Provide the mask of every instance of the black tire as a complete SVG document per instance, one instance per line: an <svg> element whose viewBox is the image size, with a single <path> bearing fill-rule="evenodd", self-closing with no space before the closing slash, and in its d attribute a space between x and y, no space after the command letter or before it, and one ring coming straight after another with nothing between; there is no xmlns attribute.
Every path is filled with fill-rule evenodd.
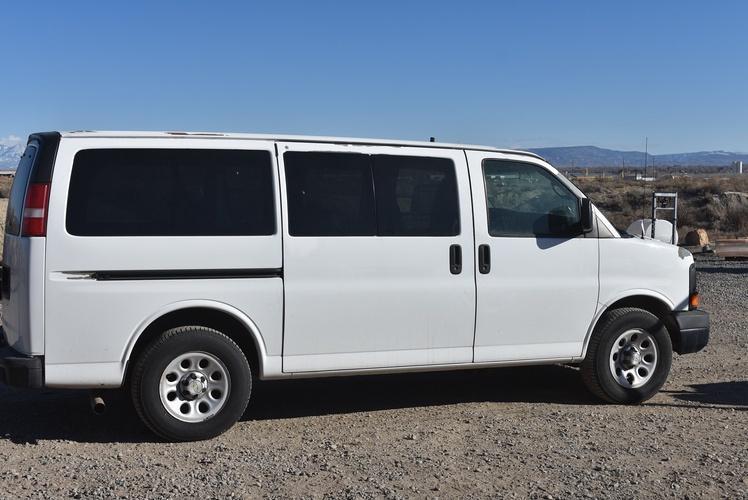
<svg viewBox="0 0 748 500"><path fill-rule="evenodd" d="M136 411L145 424L157 435L169 441L192 441L208 439L220 435L236 423L245 411L251 394L252 378L249 364L242 350L227 336L215 330L199 326L186 326L169 330L156 337L135 361L130 382L131 395ZM226 369L230 378L230 389L220 410L208 419L197 422L187 422L179 420L169 413L161 399L160 388L161 379L167 366L178 356L191 352L200 352L207 353L222 362Z"/></svg>
<svg viewBox="0 0 748 500"><path fill-rule="evenodd" d="M607 312L600 320L592 335L585 358L581 367L581 372L584 383L595 396L608 402L615 403L638 404L651 398L661 389L669 374L672 361L672 344L667 329L660 319L647 311L636 308L622 308ZM626 387L617 381L610 367L614 345L619 337L628 331L639 329L649 334L656 344L657 355L655 368L647 382L638 387Z"/></svg>

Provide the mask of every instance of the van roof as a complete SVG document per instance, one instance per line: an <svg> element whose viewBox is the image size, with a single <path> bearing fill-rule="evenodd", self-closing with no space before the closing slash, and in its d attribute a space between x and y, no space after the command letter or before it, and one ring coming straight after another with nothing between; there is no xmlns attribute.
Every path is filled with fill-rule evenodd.
<svg viewBox="0 0 748 500"><path fill-rule="evenodd" d="M387 145L391 146L477 150L529 156L545 161L541 156L531 152L519 150L503 149L486 146L433 142L362 138L294 135L231 133L168 131L163 132L143 131L71 131L60 133L62 137L112 138L198 138L221 139L264 140L295 142L308 142L365 145Z"/></svg>

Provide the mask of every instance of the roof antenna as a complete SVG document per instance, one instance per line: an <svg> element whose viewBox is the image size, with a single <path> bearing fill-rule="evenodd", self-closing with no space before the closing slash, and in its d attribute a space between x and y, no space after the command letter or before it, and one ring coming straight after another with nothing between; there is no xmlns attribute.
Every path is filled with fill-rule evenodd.
<svg viewBox="0 0 748 500"><path fill-rule="evenodd" d="M431 143L435 142L435 137L430 137L429 139L429 143L430 141Z"/></svg>

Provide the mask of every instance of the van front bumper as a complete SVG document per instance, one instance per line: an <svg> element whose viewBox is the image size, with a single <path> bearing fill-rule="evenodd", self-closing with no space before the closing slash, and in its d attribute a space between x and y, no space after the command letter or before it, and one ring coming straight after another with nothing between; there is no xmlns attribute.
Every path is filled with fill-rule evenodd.
<svg viewBox="0 0 748 500"><path fill-rule="evenodd" d="M7 345L0 348L0 382L9 386L27 388L39 388L43 386L43 358L39 356L27 356L16 351ZM3 333L0 329L0 338L4 339Z"/></svg>
<svg viewBox="0 0 748 500"><path fill-rule="evenodd" d="M674 337L674 350L679 354L696 353L705 347L709 340L710 324L709 315L707 312L699 310L691 310L689 311L679 311L673 312L673 318L677 327Z"/></svg>

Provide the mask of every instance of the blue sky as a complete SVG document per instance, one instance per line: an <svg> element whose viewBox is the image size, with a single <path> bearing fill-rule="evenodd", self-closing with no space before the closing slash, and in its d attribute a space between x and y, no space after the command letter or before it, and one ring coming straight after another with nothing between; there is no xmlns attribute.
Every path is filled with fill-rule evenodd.
<svg viewBox="0 0 748 500"><path fill-rule="evenodd" d="M512 147L528 147L590 144L619 149L641 149L646 135L653 153L722 149L748 152L748 2L659 1L655 2L435 2L176 2L15 2L0 2L0 138L49 129L194 130L289 133L442 140Z"/></svg>

